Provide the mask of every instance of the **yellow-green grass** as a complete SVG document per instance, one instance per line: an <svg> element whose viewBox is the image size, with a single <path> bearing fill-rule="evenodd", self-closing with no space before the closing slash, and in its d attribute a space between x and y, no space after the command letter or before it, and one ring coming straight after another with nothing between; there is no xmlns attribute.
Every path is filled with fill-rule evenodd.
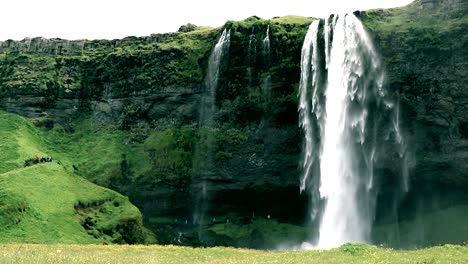
<svg viewBox="0 0 468 264"><path fill-rule="evenodd" d="M213 248L195 248L171 246L139 246L117 245L52 245L4 244L0 247L0 263L240 263L244 264L259 263L467 263L468 246L458 246L448 245L418 250L396 250L373 247L365 245L345 245L339 248L330 250L288 251L265 251L217 247ZM353 247L359 250L352 251Z"/></svg>

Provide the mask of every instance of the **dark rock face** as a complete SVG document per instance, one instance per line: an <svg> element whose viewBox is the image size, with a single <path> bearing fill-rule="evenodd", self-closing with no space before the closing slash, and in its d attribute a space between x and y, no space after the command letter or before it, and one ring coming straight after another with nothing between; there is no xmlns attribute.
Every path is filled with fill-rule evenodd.
<svg viewBox="0 0 468 264"><path fill-rule="evenodd" d="M57 38L53 39L47 39L42 37L26 38L20 41L8 40L4 41L0 41L0 52L16 52L31 53L47 55L80 55L90 50L112 48L127 46L135 42L140 43L156 43L163 42L172 37L175 33L168 33L166 34L157 34L146 37L139 38L135 37L128 37L123 39L107 40L77 40L71 41ZM196 26L189 24L190 25L182 26L193 30Z"/></svg>
<svg viewBox="0 0 468 264"><path fill-rule="evenodd" d="M85 41L71 41L59 39L47 39L39 37L37 38L27 38L21 41L16 41L8 40L4 42L0 41L0 52L9 51L20 52L27 52L43 54L61 54L72 55L81 54L85 44Z"/></svg>
<svg viewBox="0 0 468 264"><path fill-rule="evenodd" d="M75 41L36 39L0 42L0 107L27 117L39 117L46 111L48 117L59 123L67 123L80 113L87 112L97 119L112 124L123 130L156 129L170 125L197 130L200 102L209 53L219 30L196 34L196 29L189 24L176 33L108 41ZM249 217L253 214L298 224L307 223L307 198L299 192L299 161L302 136L297 124L297 87L300 77L299 63L302 43L309 21L299 24L260 20L254 16L245 21L225 23L232 33L229 55L222 65L216 101L215 121L221 138L214 160L215 168L203 180L207 182L208 217L232 214ZM406 8L363 12L357 14L368 28L386 67L388 89L398 92L401 109L402 126L412 157L410 164L410 193L399 194L392 191L397 183L391 181L399 171L392 157L385 157L377 169L382 178L376 224L409 219L416 202L426 197L424 210L432 211L455 204L467 203L466 197L462 195L468 188L468 94L466 82L468 50L465 1L417 1ZM200 243L192 232L199 228L191 224L195 195L189 186L197 186L200 182L190 182L191 175L185 178L159 180L154 172L154 178L142 180L138 175L131 175L135 191L128 191L126 184L113 184L113 188L126 193L144 214L146 224L166 235L159 235L161 243L174 243L179 231L191 237L182 243L195 244ZM267 60L262 51L262 41L270 24L271 57ZM262 85L267 75L271 75L271 97L267 99L262 95ZM26 76L17 73L21 70L40 68L54 78L47 79L33 70ZM234 143L230 142L230 128L238 129L244 138ZM255 31L254 50L249 50L249 37L254 26ZM151 219L168 217L171 222L155 223ZM234 241L224 238L229 246ZM433 189L442 190L434 196Z"/></svg>

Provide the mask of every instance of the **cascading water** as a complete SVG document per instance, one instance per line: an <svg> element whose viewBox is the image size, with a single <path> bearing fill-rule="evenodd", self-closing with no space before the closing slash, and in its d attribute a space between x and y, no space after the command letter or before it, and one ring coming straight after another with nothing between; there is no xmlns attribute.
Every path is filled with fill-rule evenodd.
<svg viewBox="0 0 468 264"><path fill-rule="evenodd" d="M249 84L248 84L250 88L254 82L252 82L253 78L253 72L256 62L256 57L257 51L256 44L255 27L253 27L249 39L247 55L247 59L246 63L247 67L247 72Z"/></svg>
<svg viewBox="0 0 468 264"><path fill-rule="evenodd" d="M268 66L269 65L270 55L270 39L269 34L270 28L268 24L265 37L262 42L263 42L263 52L265 57L267 61Z"/></svg>
<svg viewBox="0 0 468 264"><path fill-rule="evenodd" d="M301 191L309 190L312 205L311 220L315 221L320 214L319 237L316 248L332 248L348 242L369 242L371 229L375 208L377 189L374 183L374 165L377 161L380 153L378 147L384 141L388 141L397 148L404 164L406 157L406 153L398 122L398 105L393 103L392 97L384 88L384 73L377 54L362 24L353 14L331 16L328 20L317 20L312 23L305 38L302 50L301 65L301 78L299 91L300 101L299 107L300 125L303 129L305 138L303 151L302 174L300 185ZM393 137L378 137L387 129ZM404 184L403 188L407 191L407 180L403 179ZM402 173L404 178L408 173ZM394 121L388 122L391 117Z"/></svg>
<svg viewBox="0 0 468 264"><path fill-rule="evenodd" d="M267 102L270 98L271 94L271 76L269 72L270 64L271 64L270 51L270 40L269 33L270 27L268 26L266 31L266 35L262 42L263 48L263 55L265 63L265 68L268 72L262 83L262 92Z"/></svg>
<svg viewBox="0 0 468 264"><path fill-rule="evenodd" d="M221 61L224 54L228 51L230 42L230 29L228 32L225 28L218 41L214 47L210 55L208 63L208 69L207 74L205 80L205 90L202 96L201 110L200 121L203 126L212 126L213 116L215 109L215 103L217 87Z"/></svg>
<svg viewBox="0 0 468 264"><path fill-rule="evenodd" d="M316 79L317 70L312 70L312 66L311 59L318 56L311 56L312 44L316 42L319 24L319 20L315 20L310 26L305 38L302 50L301 61L301 75L300 86L299 113L300 125L304 131L303 163L302 174L300 186L301 192L305 191L309 177L312 173L311 169L314 162L317 159L316 154L317 153L314 138L314 126L312 118L312 110L311 108L309 83L311 83L315 91L317 90ZM316 205L320 201L316 191L312 191L311 194L312 204ZM314 206L311 211L311 218L313 222L318 214L317 206ZM317 184L313 184L315 187Z"/></svg>
<svg viewBox="0 0 468 264"><path fill-rule="evenodd" d="M193 163L194 179L191 187L192 191L195 195L195 208L193 216L193 223L197 224L201 227L203 223L203 218L208 206L208 196L207 198L208 183L207 178L214 172L214 150L211 149L213 138L211 131L214 125L213 117L216 111L216 94L220 70L222 61L229 50L230 38L230 31L224 29L218 41L214 47L209 57L207 74L205 80L205 89L202 95L200 108L199 127L200 139L195 148Z"/></svg>

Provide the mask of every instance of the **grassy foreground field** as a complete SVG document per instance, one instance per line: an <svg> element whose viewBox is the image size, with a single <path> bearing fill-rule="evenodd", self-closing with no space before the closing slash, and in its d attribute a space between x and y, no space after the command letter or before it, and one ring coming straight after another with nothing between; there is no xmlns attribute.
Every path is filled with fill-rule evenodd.
<svg viewBox="0 0 468 264"><path fill-rule="evenodd" d="M61 245L4 244L0 246L0 263L241 263L245 264L249 263L421 263L468 263L468 246L447 245L417 250L393 250L358 244L348 244L336 249L328 250L288 251L265 251L229 248L194 248L171 246L139 246L117 245Z"/></svg>

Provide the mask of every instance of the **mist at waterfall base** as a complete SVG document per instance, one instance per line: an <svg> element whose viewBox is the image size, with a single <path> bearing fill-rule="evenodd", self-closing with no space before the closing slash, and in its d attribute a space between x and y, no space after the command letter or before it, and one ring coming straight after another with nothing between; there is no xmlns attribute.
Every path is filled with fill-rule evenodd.
<svg viewBox="0 0 468 264"><path fill-rule="evenodd" d="M392 156L399 170L397 182L399 187L394 191L399 197L408 191L407 161L408 157L407 148L399 126L400 114L397 95L386 90L384 70L370 39L360 21L352 14L334 15L325 20L316 20L311 24L303 44L301 60L301 78L299 90L299 112L300 126L303 130L304 138L302 169L300 188L310 199L310 239L299 247L303 249L314 248L334 248L346 243L372 243L371 238L372 228L379 189L380 175L376 173L379 160L386 156Z"/></svg>

